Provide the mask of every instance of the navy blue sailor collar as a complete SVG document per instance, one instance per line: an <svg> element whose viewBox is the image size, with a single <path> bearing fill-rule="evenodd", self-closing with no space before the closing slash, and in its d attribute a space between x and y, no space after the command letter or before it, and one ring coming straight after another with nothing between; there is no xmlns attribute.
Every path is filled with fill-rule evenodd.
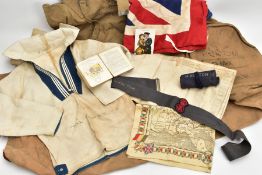
<svg viewBox="0 0 262 175"><path fill-rule="evenodd" d="M55 75L49 71L44 69L37 65L33 63L33 65L37 74L39 75L41 79L46 85L54 95L62 101L67 98L70 94L75 93L82 94L82 83L80 77L78 76L75 62L69 46L68 47L62 56L60 57L59 62L60 70L65 80L66 84L65 84Z"/></svg>
<svg viewBox="0 0 262 175"><path fill-rule="evenodd" d="M39 75L41 79L54 95L62 101L72 93L82 93L81 81L77 74L74 59L70 50L70 45L75 41L77 36L79 32L79 28L65 24L60 24L59 29L49 32L42 34L36 35L29 38L23 39L13 44L5 50L4 55L15 60L19 60L27 62L33 65L37 74Z"/></svg>

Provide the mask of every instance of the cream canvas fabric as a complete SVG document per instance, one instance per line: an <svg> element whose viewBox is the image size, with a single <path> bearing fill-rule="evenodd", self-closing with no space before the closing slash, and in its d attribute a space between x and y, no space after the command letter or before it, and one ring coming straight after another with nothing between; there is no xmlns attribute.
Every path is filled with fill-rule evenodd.
<svg viewBox="0 0 262 175"><path fill-rule="evenodd" d="M5 56L9 57L16 60L22 60L26 62L17 67L11 74L1 81L1 97L0 101L1 107L1 123L5 128L1 127L0 134L6 136L37 135L49 150L53 165L57 171L67 174L72 174L80 168L90 166L104 160L104 158L124 150L128 142L133 121L135 106L129 97L124 95L120 98L109 105L105 106L82 84L77 86L72 73L74 66L70 68L70 64L65 68L66 55L65 49L76 40L79 29L68 25L61 25L59 29L42 35L33 36L33 37L19 41L11 46L4 52ZM60 94L64 95L63 101L57 97L57 90L61 90ZM52 89L47 83L54 82ZM10 107L6 108L7 103Z"/></svg>

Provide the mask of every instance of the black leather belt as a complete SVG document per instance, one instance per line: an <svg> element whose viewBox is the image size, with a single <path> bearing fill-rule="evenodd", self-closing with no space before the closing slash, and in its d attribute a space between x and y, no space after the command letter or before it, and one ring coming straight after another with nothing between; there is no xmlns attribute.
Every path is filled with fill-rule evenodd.
<svg viewBox="0 0 262 175"><path fill-rule="evenodd" d="M116 88L123 91L131 96L139 98L145 101L151 101L159 105L159 106L163 106L171 108L185 117L198 122L216 130L223 134L232 140L237 140L244 139L239 143L233 143L229 142L221 147L227 158L231 161L244 156L248 154L251 150L251 145L245 135L241 130L233 131L222 121L209 112L205 110L195 106L189 104L186 99L177 97L162 93L144 85L140 83L136 83L136 79L140 82L140 78L126 77L118 76L120 77L113 77L111 87Z"/></svg>

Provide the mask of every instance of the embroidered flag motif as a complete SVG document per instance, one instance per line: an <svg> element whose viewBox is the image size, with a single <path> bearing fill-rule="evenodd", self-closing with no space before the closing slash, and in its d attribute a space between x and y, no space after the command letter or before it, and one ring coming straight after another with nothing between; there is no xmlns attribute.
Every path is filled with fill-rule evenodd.
<svg viewBox="0 0 262 175"><path fill-rule="evenodd" d="M132 139L135 140L139 142L145 141L148 136L146 135L136 134L136 136Z"/></svg>

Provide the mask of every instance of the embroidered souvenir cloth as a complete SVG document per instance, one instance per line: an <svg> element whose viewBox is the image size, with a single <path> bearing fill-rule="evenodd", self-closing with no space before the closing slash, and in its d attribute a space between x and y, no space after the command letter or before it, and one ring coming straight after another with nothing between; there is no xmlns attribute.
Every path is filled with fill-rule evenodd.
<svg viewBox="0 0 262 175"><path fill-rule="evenodd" d="M130 157L143 159L171 166L175 166L208 172L211 170L214 147L215 134L214 130L182 116L170 108L165 107L137 104L136 109L135 118L127 153Z"/></svg>
<svg viewBox="0 0 262 175"><path fill-rule="evenodd" d="M167 53L188 52L205 48L207 41L207 35L206 22L208 10L207 7L206 2L202 0L172 0L168 1L156 0L130 0L129 14L128 12L123 44L132 52L134 52L135 33L135 29L142 29L146 28L151 29L155 29L156 33L154 49L154 53Z"/></svg>
<svg viewBox="0 0 262 175"><path fill-rule="evenodd" d="M75 66L78 60L75 60L68 46L74 42L79 31L78 29L72 26L61 24L59 29L41 35L37 35L17 42L8 48L4 53L7 57L18 60L23 60L24 63L15 68L9 75L0 82L0 119L0 135L9 136L20 136L37 135L48 149L56 174L77 174L84 169L99 163L126 150L132 126L135 107L135 105L127 95L123 95L111 104L104 106L81 81L77 73Z"/></svg>

